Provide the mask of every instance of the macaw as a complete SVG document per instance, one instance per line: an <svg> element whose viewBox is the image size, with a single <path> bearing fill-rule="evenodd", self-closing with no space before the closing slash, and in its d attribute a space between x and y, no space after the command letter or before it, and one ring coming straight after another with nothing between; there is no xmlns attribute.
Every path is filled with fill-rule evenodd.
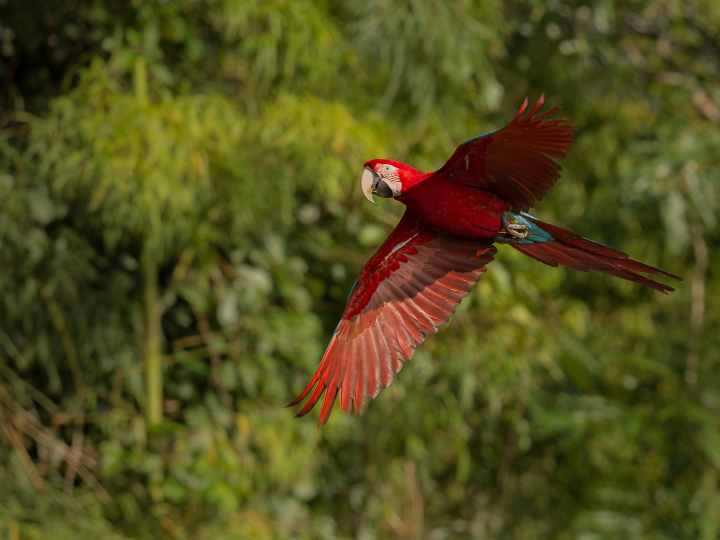
<svg viewBox="0 0 720 540"><path fill-rule="evenodd" d="M643 284L665 295L675 289L637 273L660 274L682 281L679 276L634 260L624 253L538 219L525 212L544 196L560 176L561 167L553 160L564 158L574 140L573 125L564 123L569 119L546 119L560 107L538 114L545 101L544 93L529 112L527 97L513 119L505 127L463 142L439 170L425 173L397 161L376 159L365 162L360 184L365 197L374 204L373 195L397 200L406 205L405 213L394 230L362 270L353 287L339 323L314 376L290 406L296 405L315 389L296 417L308 414L326 390L318 425L326 424L339 392L341 410L349 414L353 402L356 413L361 414L367 397L374 398L387 387L425 339L446 322L483 273L497 251L494 243L505 244L553 268L561 265L583 271L593 270Z"/></svg>

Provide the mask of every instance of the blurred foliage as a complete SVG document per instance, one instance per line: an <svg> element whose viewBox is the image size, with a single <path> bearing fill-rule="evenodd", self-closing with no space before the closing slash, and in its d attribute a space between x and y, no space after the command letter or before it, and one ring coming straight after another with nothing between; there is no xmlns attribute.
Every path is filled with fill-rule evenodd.
<svg viewBox="0 0 720 540"><path fill-rule="evenodd" d="M256 0L100 1L0 0L0 470L0 538L429 538L716 538L720 530L720 350L717 261L720 146L720 8L712 1L537 2ZM440 166L460 141L507 123L525 96L544 92L576 125L577 141L564 166L563 178L534 213L687 278L669 298L607 276L548 268L505 248L447 326L427 342L396 381L357 418L335 413L325 429L281 407L298 393L317 365L359 269L396 223L402 206L388 200L373 208L361 196L357 181L363 161L386 156L429 171Z"/></svg>

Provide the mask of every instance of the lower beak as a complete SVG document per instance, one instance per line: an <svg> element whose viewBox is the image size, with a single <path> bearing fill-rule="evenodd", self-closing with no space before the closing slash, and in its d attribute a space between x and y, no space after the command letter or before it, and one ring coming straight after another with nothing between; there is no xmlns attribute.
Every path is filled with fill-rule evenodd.
<svg viewBox="0 0 720 540"><path fill-rule="evenodd" d="M361 178L361 188L364 195L372 204L376 205L373 199L372 194L374 188L378 183L380 179L378 174L369 167L365 167L362 173Z"/></svg>

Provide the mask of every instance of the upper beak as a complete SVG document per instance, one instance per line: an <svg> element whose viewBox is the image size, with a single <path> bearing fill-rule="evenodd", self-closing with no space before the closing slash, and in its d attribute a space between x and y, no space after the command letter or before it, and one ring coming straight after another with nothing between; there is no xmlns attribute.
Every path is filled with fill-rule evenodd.
<svg viewBox="0 0 720 540"><path fill-rule="evenodd" d="M362 173L361 178L361 188L364 195L372 204L376 205L373 199L372 194L373 188L376 186L380 179L378 174L369 167L365 167Z"/></svg>

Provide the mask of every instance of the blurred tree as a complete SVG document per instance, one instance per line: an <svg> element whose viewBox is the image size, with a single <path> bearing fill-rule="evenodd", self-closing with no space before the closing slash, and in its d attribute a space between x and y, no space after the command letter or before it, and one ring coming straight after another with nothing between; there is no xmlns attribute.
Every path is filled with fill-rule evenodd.
<svg viewBox="0 0 720 540"><path fill-rule="evenodd" d="M0 529L14 537L501 538L716 538L720 525L720 416L717 323L717 225L720 100L718 52L720 13L713 2L501 2L376 0L370 2L195 0L144 2L0 2L0 342ZM356 183L364 160L391 156L426 170L439 167L459 142L509 121L524 96L543 92L574 121L578 137L560 181L536 213L688 278L673 296L664 299L629 283L543 266L503 249L449 325L429 342L361 418L335 415L323 431L281 409L315 368L357 273L397 220L400 205L386 201L377 209L365 203Z"/></svg>

